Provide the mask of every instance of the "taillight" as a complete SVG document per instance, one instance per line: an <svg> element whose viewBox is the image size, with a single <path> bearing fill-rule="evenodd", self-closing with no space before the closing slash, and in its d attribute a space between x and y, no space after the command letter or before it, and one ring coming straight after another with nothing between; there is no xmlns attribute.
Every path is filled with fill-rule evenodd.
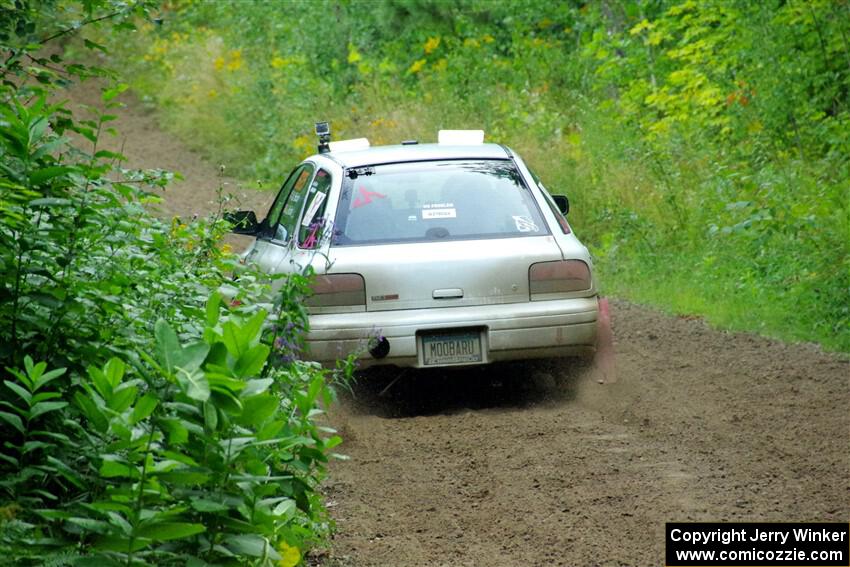
<svg viewBox="0 0 850 567"><path fill-rule="evenodd" d="M305 303L309 307L365 306L366 302L365 295L365 283L363 277L358 274L332 274L328 275L318 275L314 277L312 284L313 296L307 299Z"/></svg>
<svg viewBox="0 0 850 567"><path fill-rule="evenodd" d="M591 277L590 270L587 264L580 260L567 260L533 264L529 270L529 286L531 299L547 299L542 295L583 291L591 288Z"/></svg>

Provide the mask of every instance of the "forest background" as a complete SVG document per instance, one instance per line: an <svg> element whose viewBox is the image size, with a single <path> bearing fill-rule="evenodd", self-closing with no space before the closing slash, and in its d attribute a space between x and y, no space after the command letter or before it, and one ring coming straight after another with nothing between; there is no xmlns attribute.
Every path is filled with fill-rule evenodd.
<svg viewBox="0 0 850 567"><path fill-rule="evenodd" d="M850 276L848 212L850 185L850 3L846 0L774 1L754 2L729 0L553 2L542 0L377 0L257 2L176 0L165 4L155 21L109 45L114 60L133 88L158 111L163 126L252 185L274 190L294 164L314 151L313 122L330 120L335 139L367 136L374 146L409 139L432 142L440 128L483 128L489 141L508 144L519 152L553 192L568 194L573 206L569 219L595 256L604 292L686 315L701 315L717 325L794 340L816 341L831 349L850 350Z"/></svg>

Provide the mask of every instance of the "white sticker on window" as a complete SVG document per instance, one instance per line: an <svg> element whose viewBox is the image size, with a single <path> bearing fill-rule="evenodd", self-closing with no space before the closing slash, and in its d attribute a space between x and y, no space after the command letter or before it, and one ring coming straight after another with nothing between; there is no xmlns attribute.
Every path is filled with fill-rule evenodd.
<svg viewBox="0 0 850 567"><path fill-rule="evenodd" d="M512 216L513 220L514 219L517 230L521 232L537 232L540 230L530 217L524 216Z"/></svg>
<svg viewBox="0 0 850 567"><path fill-rule="evenodd" d="M422 209L422 220L429 219L456 218L456 209L452 208L446 208L442 209Z"/></svg>
<svg viewBox="0 0 850 567"><path fill-rule="evenodd" d="M325 193L317 192L313 198L304 214L301 225L307 228L311 224L316 213L324 200L326 196Z"/></svg>

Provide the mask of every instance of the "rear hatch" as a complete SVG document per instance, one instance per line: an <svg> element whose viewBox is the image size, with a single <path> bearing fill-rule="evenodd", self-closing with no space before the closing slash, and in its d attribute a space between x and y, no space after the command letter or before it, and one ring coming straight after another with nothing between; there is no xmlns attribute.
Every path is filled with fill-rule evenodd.
<svg viewBox="0 0 850 567"><path fill-rule="evenodd" d="M366 310L371 311L512 303L529 300L528 266L535 263L562 259L561 252L542 216L536 201L511 160L501 159L449 159L383 164L347 170L334 223L330 256L333 263L330 273L360 273L365 281Z"/></svg>
<svg viewBox="0 0 850 567"><path fill-rule="evenodd" d="M561 260L561 252L552 236L512 238L342 247L332 249L332 267L328 273L359 273L365 279L367 311L377 311L515 303L529 301L529 265L538 262Z"/></svg>

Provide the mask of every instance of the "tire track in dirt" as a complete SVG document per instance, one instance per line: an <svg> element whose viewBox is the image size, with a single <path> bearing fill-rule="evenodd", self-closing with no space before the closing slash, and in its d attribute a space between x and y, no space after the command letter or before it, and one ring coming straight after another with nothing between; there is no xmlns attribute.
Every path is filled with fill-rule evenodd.
<svg viewBox="0 0 850 567"><path fill-rule="evenodd" d="M850 363L810 345L788 345L759 337L713 331L703 321L669 317L619 300L612 302L619 381L598 385L586 369L568 361L506 365L455 373L422 373L402 378L383 398L377 394L392 376L366 376L333 416L343 431L352 460L335 465L329 487L339 528L332 554L337 565L662 565L664 521L847 521L850 508L850 405Z"/></svg>
<svg viewBox="0 0 850 567"><path fill-rule="evenodd" d="M754 336L714 331L699 319L675 318L621 301L612 302L618 382L598 385L586 367L568 360L512 364L450 372L408 372L383 395L379 394L396 375L392 370L365 374L329 416L346 440L341 450L352 459L333 463L326 488L330 510L338 528L331 550L310 559L329 567L392 566L589 566L662 565L664 522L680 520L771 521L847 521L850 510L850 367L845 357L823 353L816 345L790 345ZM123 150L130 166L180 170L185 179L164 192L164 212L187 217L213 210L216 190L221 182L248 207L263 212L274 195L245 190L156 126L155 117L127 92L122 97L127 104L116 124L122 136L105 142L108 149ZM94 85L71 90L73 103L97 103L98 91Z"/></svg>

